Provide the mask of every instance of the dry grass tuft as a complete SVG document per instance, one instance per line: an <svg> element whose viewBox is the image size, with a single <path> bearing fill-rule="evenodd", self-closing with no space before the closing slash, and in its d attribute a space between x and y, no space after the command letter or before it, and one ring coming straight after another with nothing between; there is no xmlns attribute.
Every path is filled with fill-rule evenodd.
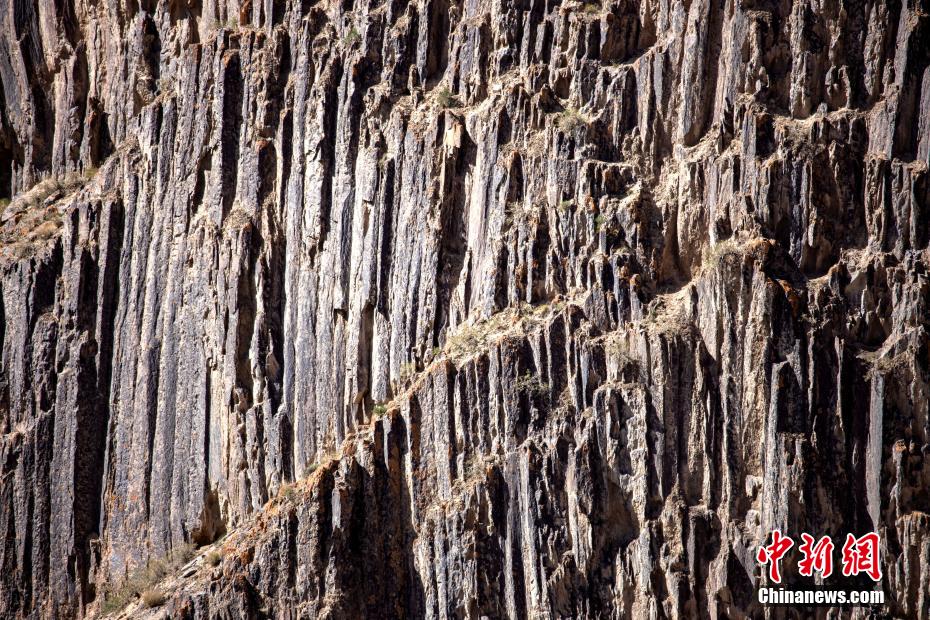
<svg viewBox="0 0 930 620"><path fill-rule="evenodd" d="M564 133L570 133L582 126L587 124L587 120L576 107L566 107L559 115L557 121L557 125Z"/></svg>
<svg viewBox="0 0 930 620"><path fill-rule="evenodd" d="M742 245L737 241L733 239L728 239L715 244L705 251L701 265L700 273L707 273L715 269L722 264L728 262L734 258L742 256L744 249Z"/></svg>
<svg viewBox="0 0 930 620"><path fill-rule="evenodd" d="M204 559L205 562L208 566L215 567L219 565L223 558L223 553L218 550L213 550L206 555Z"/></svg>
<svg viewBox="0 0 930 620"><path fill-rule="evenodd" d="M88 167L82 173L74 172L45 179L19 195L11 201L7 200L0 203L0 212L4 213L6 220L0 228L0 253L15 259L23 259L31 256L49 240L57 235L62 226L62 212L56 204L60 200L77 191L98 173L97 167Z"/></svg>
<svg viewBox="0 0 930 620"><path fill-rule="evenodd" d="M156 600L155 593L162 594L154 587L168 575L178 570L194 556L194 546L188 544L173 550L163 557L151 560L144 566L137 568L122 582L118 584L108 584L103 590L103 600L100 610L102 614L106 615L116 613L125 607L137 597L143 597L143 603L150 608L162 604L165 599L163 593L160 602L151 605L145 598L147 594L152 601Z"/></svg>
<svg viewBox="0 0 930 620"><path fill-rule="evenodd" d="M687 310L687 298L684 289L678 293L658 296L650 302L646 316L641 322L642 326L647 328L651 333L668 337L685 334L691 331L694 327Z"/></svg>
<svg viewBox="0 0 930 620"><path fill-rule="evenodd" d="M147 590L141 594L142 601L145 607L150 608L158 607L164 604L166 597L164 593L157 589L150 589L152 590Z"/></svg>

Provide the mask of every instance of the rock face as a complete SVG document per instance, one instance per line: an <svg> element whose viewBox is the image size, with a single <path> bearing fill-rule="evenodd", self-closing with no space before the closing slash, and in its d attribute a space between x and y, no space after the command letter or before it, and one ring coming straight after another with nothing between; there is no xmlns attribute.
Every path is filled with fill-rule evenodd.
<svg viewBox="0 0 930 620"><path fill-rule="evenodd" d="M175 581L158 613L172 617L393 618L733 618L791 613L758 606L754 589L766 581L754 557L771 530L834 536L880 532L885 615L930 617L930 9L926 2L605 0L588 2L215 0L207 2L1 0L0 22L0 197L7 196L0 239L0 617L74 618L101 613L105 593L143 564L185 544L208 545L226 535L221 565ZM797 579L796 562L785 562L786 581Z"/></svg>

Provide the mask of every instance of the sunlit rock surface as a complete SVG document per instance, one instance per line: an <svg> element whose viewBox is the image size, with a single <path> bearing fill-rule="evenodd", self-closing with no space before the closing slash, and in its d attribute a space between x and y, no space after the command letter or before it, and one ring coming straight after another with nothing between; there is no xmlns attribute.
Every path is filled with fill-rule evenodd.
<svg viewBox="0 0 930 620"><path fill-rule="evenodd" d="M0 197L12 198L0 219L0 617L57 618L98 615L104 598L140 567L188 544L219 550L215 568L201 556L164 582L165 605L145 611L135 601L122 614L194 618L740 618L787 613L759 607L754 592L764 580L754 555L771 530L834 536L880 532L886 615L930 617L930 180L930 9L925 2L672 2L296 1L199 2L2 0L0 6ZM797 579L797 566L784 563L787 582Z"/></svg>

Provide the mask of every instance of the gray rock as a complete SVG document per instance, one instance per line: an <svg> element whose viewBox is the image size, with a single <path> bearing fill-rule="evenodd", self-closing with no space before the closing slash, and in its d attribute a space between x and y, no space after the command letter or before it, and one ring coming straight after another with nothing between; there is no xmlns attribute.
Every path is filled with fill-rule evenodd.
<svg viewBox="0 0 930 620"><path fill-rule="evenodd" d="M344 3L271 2L101 3L8 0L0 12L0 197L13 198L0 220L0 615L18 619L100 615L105 594L176 548L224 541L221 566L162 582L169 600L156 610L133 603L121 613L181 618L516 617L755 617L773 614L756 604L757 548L774 527L794 535L880 532L887 615L930 616L930 281L930 68L928 11L914 3L665 3L652 1L513 5L494 2Z"/></svg>

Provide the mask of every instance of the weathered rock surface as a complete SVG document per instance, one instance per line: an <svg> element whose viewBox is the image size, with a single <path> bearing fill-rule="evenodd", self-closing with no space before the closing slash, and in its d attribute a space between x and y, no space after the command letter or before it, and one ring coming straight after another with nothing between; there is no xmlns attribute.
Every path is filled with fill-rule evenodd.
<svg viewBox="0 0 930 620"><path fill-rule="evenodd" d="M186 543L209 544L228 534L221 564L172 581L167 604L154 613L175 617L687 618L764 616L753 595L761 577L754 552L773 528L833 535L880 532L886 615L930 617L930 9L925 2L570 2L423 1L3 2L0 14L0 195L14 198L3 214L0 272L0 616L47 618L97 614L105 591L138 566ZM77 173L82 182L35 184Z"/></svg>

